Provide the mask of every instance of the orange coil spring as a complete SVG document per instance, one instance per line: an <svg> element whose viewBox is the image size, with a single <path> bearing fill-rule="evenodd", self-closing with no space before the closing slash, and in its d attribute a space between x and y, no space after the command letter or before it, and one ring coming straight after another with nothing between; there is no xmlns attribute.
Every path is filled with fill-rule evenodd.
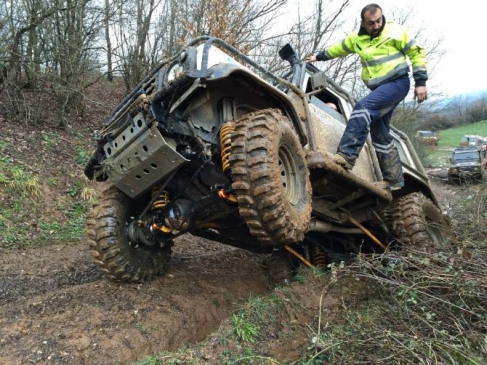
<svg viewBox="0 0 487 365"><path fill-rule="evenodd" d="M152 210L161 209L163 209L169 202L169 195L167 191L163 191L154 201L152 205ZM159 188L157 186L152 189L152 198L153 198L157 195Z"/></svg>
<svg viewBox="0 0 487 365"><path fill-rule="evenodd" d="M325 269L327 266L328 261L325 254L321 249L317 247L313 247L312 253L313 257L313 265L321 269Z"/></svg>
<svg viewBox="0 0 487 365"><path fill-rule="evenodd" d="M230 163L229 158L231 151L231 136L235 130L235 124L232 122L228 122L223 124L220 130L220 142L222 159L222 163L223 171L225 171L230 167Z"/></svg>

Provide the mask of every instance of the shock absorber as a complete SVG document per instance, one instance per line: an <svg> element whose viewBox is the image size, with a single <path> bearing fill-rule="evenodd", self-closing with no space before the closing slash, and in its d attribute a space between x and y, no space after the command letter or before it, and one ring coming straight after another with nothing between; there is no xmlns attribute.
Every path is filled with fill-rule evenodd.
<svg viewBox="0 0 487 365"><path fill-rule="evenodd" d="M159 187L155 186L152 190L152 197L153 203L151 209L153 212L164 209L170 201L169 197L169 193L165 190L159 193ZM159 224L153 223L151 228L160 231L164 233L169 233L173 230L171 228L167 227L163 224Z"/></svg>
<svg viewBox="0 0 487 365"><path fill-rule="evenodd" d="M326 256L324 252L318 247L314 246L312 249L312 254L313 262L314 266L315 266L321 269L325 269L327 267L327 263L328 261Z"/></svg>
<svg viewBox="0 0 487 365"><path fill-rule="evenodd" d="M220 142L221 150L222 166L224 173L230 167L230 163L229 159L231 151L231 136L235 130L235 122L227 122L222 125L220 132Z"/></svg>
<svg viewBox="0 0 487 365"><path fill-rule="evenodd" d="M169 202L169 196L168 192L164 190L164 191L159 194L159 196L157 196L159 189L158 185L152 188L152 194L151 196L154 201L152 205L152 211L160 209L164 209L165 207Z"/></svg>

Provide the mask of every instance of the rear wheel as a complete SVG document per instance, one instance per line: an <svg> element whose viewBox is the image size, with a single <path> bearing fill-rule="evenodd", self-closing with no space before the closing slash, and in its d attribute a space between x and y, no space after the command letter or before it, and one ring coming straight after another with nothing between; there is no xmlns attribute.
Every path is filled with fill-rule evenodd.
<svg viewBox="0 0 487 365"><path fill-rule="evenodd" d="M163 248L157 243L150 245L131 242L127 233L130 223L138 218L143 209L142 204L130 198L114 187L110 187L102 193L89 215L87 222L87 231L89 239L90 251L96 264L111 278L117 281L141 282L149 280L156 275L161 274L170 256L172 242L167 242Z"/></svg>
<svg viewBox="0 0 487 365"><path fill-rule="evenodd" d="M236 129L232 139L232 150L230 158L233 183L232 187L238 200L239 213L249 227L251 234L265 244L280 245L302 241L307 230L311 212L311 189L304 151L294 130L288 119L278 110L271 109L256 112L248 115L236 122Z"/></svg>
<svg viewBox="0 0 487 365"><path fill-rule="evenodd" d="M451 243L452 233L449 223L435 204L421 193L413 193L400 198L394 203L392 211L392 228L400 243L425 248L440 248Z"/></svg>

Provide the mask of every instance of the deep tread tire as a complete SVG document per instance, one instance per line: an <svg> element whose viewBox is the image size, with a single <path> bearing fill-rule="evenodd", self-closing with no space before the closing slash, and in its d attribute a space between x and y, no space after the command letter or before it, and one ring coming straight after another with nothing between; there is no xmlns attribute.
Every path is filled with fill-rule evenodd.
<svg viewBox="0 0 487 365"><path fill-rule="evenodd" d="M239 212L253 236L258 238L262 244L281 245L302 241L308 228L311 212L311 186L309 180L309 171L306 164L305 154L298 137L287 118L279 110L269 109L249 114L237 121L235 131L232 137L232 150L230 158L232 178L233 182L232 186L238 201Z"/></svg>
<svg viewBox="0 0 487 365"><path fill-rule="evenodd" d="M107 276L116 281L129 282L144 282L163 272L165 265L169 259L171 251L172 242L162 248L157 245L151 246L139 245L133 248L125 234L125 226L133 214L141 213L137 203L129 198L115 187L110 187L101 193L97 203L93 207L88 217L86 227L89 240L90 251L95 262Z"/></svg>
<svg viewBox="0 0 487 365"><path fill-rule="evenodd" d="M421 193L412 193L399 199L393 204L392 215L392 228L398 239L402 244L411 245L423 248L441 248L450 243L452 238L452 232L448 221L435 204Z"/></svg>

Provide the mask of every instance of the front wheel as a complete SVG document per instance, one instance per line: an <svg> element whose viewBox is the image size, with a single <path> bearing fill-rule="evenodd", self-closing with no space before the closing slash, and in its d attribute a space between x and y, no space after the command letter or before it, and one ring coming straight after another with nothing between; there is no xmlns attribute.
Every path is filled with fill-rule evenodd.
<svg viewBox="0 0 487 365"><path fill-rule="evenodd" d="M149 280L156 275L161 274L170 256L172 241L166 243L163 248L158 244L149 245L131 242L127 233L130 223L137 219L144 206L139 202L131 199L114 187L110 187L101 193L97 203L90 212L87 222L87 231L89 239L90 251L96 264L113 280L127 282L143 282Z"/></svg>
<svg viewBox="0 0 487 365"><path fill-rule="evenodd" d="M236 129L232 139L232 146L230 160L233 183L232 187L237 198L240 215L247 225L252 235L264 244L281 245L302 241L308 228L311 211L311 188L304 150L297 135L288 119L279 110L269 109L256 112L245 116L236 122Z"/></svg>
<svg viewBox="0 0 487 365"><path fill-rule="evenodd" d="M423 248L441 248L450 243L452 238L452 232L448 221L435 204L421 193L412 193L399 199L393 204L392 213L392 225L393 231L398 239L402 244L406 244Z"/></svg>

